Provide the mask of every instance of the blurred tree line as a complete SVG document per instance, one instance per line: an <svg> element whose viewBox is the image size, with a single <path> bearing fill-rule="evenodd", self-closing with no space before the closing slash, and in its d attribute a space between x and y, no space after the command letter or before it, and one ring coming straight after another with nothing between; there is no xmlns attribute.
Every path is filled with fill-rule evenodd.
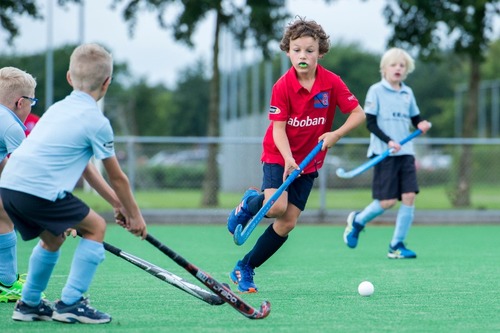
<svg viewBox="0 0 500 333"><path fill-rule="evenodd" d="M173 89L161 84L151 86L144 77L133 77L130 73L127 63L115 62L114 66L113 81L104 100L104 109L113 124L116 135L165 136L206 136L206 107L208 99L208 88L209 78L205 76L206 71L201 60L196 63L187 65L181 72L180 78ZM41 116L45 110L43 106L43 98L46 87L45 52L30 54L0 55L0 67L11 66L20 68L32 74L37 80L36 96L41 102L31 110L34 113ZM73 90L66 80L66 73L69 67L69 57L76 45L66 45L54 50L54 101L61 100Z"/></svg>
<svg viewBox="0 0 500 333"><path fill-rule="evenodd" d="M128 64L115 62L113 81L104 102L104 110L112 122L116 135L165 136L207 136L207 131L209 92L210 78L206 76L208 64L201 59L193 64L188 64L182 69L175 87L168 87L162 84L150 85L144 77L133 77L128 68ZM467 63L451 53L442 57L447 61L435 62L424 62L417 60L415 72L408 77L406 83L412 87L423 116L433 122L433 128L429 135L435 137L452 137L454 133L454 119L455 115L454 94L457 85L465 83L467 79ZM333 46L321 61L322 65L341 76L363 105L366 92L370 85L380 80L379 65L381 54L367 51L357 44L338 44ZM37 80L36 94L39 99L43 99L45 88L45 52L30 54L0 55L0 67L9 66L18 67L34 75ZM69 64L69 56L76 45L66 45L54 50L54 101L60 100L72 91L66 80L66 74ZM491 45L481 68L484 80L500 78L500 66L496 60L500 58L500 39ZM280 56L273 57L273 74L275 80L280 74ZM350 136L362 137L368 136L368 131L362 127L355 130ZM39 115L43 115L43 100L32 110ZM343 122L346 116L338 112L334 126ZM266 110L263 106L262 113Z"/></svg>
<svg viewBox="0 0 500 333"><path fill-rule="evenodd" d="M480 82L485 79L498 77L498 65L493 59L498 58L498 36L494 35L494 24L500 13L500 0L465 1L461 0L428 1L424 0L386 0L383 15L392 32L386 47L399 46L419 56L417 65L419 70L406 81L414 90L424 117L435 123L432 135L441 137L452 136L454 129L450 122L454 117L453 99L452 95L457 85L462 83L467 86L462 124L464 138L476 137L479 108ZM137 14L144 11L155 12L159 26L172 32L174 39L192 47L192 33L210 12L215 15L214 43L212 48L211 77L208 81L208 89L196 95L191 86L191 79L207 82L201 72L186 70L186 74L194 76L181 79L177 87L171 90L161 86L149 87L144 79L121 86L117 85L115 93L109 99L113 113L108 115L120 125L117 134L146 135L146 131L156 136L156 131L162 131L164 135L169 135L167 126L162 124L163 119L180 131L177 135L196 135L196 133L182 134L186 128L178 128L173 116L183 115L183 123L187 119L183 103L189 103L188 107L195 107L191 98L176 99L180 94L196 96L202 107L188 112L207 112L207 128L201 135L219 137L220 76L219 65L219 41L221 28L225 28L239 43L241 48L253 46L261 50L264 57L274 61L270 47L271 41L280 39L282 27L291 14L286 11L286 0L249 0L238 2L227 0L112 0L113 5L126 3L122 15L132 34L137 23ZM378 66L369 67L368 63L378 64L379 55L370 54L353 45L345 47L341 45L335 47L324 60L324 66L341 75L363 105L364 94L369 85L378 80ZM16 16L27 15L36 19L43 19L34 0L0 1L0 19L3 29L9 32L8 43L18 34L18 28L14 20ZM468 145L463 145L455 189L451 195L454 206L463 207L470 206L470 196L472 161L472 148ZM211 143L203 187L203 206L216 206L218 201L217 145ZM166 20L166 12L177 5L181 12L171 21ZM56 0L61 7L74 2L80 4L82 0ZM367 135L366 129L359 129L352 135ZM182 82L189 87L188 91L181 91ZM208 104L201 103L206 96L203 92L208 93ZM334 127L344 118L340 114ZM145 98L152 90L156 95ZM336 0L323 0L328 4ZM196 119L203 123L198 113ZM346 57L335 57L344 53Z"/></svg>

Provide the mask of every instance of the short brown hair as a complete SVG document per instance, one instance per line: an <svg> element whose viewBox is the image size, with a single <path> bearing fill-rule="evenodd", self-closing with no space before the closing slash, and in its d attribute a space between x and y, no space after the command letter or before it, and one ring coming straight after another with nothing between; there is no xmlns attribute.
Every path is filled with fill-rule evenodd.
<svg viewBox="0 0 500 333"><path fill-rule="evenodd" d="M321 25L312 20L305 20L305 18L298 16L296 20L290 23L287 27L280 43L280 49L288 53L290 45L290 41L302 37L311 37L319 41L319 54L321 55L326 54L329 50L330 46L329 35L326 34Z"/></svg>

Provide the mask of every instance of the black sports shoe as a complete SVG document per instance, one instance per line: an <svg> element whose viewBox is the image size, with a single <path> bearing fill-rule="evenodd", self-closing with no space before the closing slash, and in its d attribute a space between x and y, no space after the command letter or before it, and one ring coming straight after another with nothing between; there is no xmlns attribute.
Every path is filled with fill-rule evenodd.
<svg viewBox="0 0 500 333"><path fill-rule="evenodd" d="M52 315L52 319L56 321L68 323L75 323L77 322L89 324L96 324L109 323L111 320L111 316L105 313L99 311L95 309L90 306L88 298L83 297L73 305L68 305L63 302L59 299L55 304L55 309Z"/></svg>
<svg viewBox="0 0 500 333"><path fill-rule="evenodd" d="M14 310L12 317L12 320L29 322L34 321L52 321L53 308L51 303L45 299L42 299L39 305L33 307L28 305L20 300L17 301Z"/></svg>

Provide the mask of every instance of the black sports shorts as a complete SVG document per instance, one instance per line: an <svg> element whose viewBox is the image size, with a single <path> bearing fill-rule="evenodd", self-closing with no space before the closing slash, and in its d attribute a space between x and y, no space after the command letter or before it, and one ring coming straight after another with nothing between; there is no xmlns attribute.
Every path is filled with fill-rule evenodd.
<svg viewBox="0 0 500 333"><path fill-rule="evenodd" d="M403 193L418 193L419 191L416 172L415 159L413 155L402 155L400 156L391 156L383 160L374 167L374 173L372 185L372 195L373 199L384 200L393 199L397 198L400 201Z"/></svg>
<svg viewBox="0 0 500 333"><path fill-rule="evenodd" d="M314 179L318 177L318 172L317 171L310 173L301 175L294 180L287 189L288 193L288 202L294 205L302 211L305 209L306 204L314 183ZM283 177L284 167L278 164L263 163L263 182L261 190L273 188L278 189L283 183Z"/></svg>
<svg viewBox="0 0 500 333"><path fill-rule="evenodd" d="M3 188L0 188L0 194L5 209L15 226L21 235L22 239L26 241L38 237L42 231L47 230L56 236L60 235L69 228L73 227L84 219L91 210L86 204L68 192L64 198L52 201L35 196L26 193Z"/></svg>

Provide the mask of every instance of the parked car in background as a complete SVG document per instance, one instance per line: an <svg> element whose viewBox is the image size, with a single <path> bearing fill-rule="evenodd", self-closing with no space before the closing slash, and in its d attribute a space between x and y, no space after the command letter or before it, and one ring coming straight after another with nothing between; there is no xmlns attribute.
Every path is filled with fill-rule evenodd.
<svg viewBox="0 0 500 333"><path fill-rule="evenodd" d="M428 171L447 170L451 168L452 164L452 156L450 155L440 153L440 152L435 151L430 154L417 158L417 169L427 170Z"/></svg>
<svg viewBox="0 0 500 333"><path fill-rule="evenodd" d="M201 164L206 162L208 155L208 148L197 148L195 149L185 150L176 152L166 151L161 151L152 156L149 160L148 163L149 166L177 166L188 165Z"/></svg>

